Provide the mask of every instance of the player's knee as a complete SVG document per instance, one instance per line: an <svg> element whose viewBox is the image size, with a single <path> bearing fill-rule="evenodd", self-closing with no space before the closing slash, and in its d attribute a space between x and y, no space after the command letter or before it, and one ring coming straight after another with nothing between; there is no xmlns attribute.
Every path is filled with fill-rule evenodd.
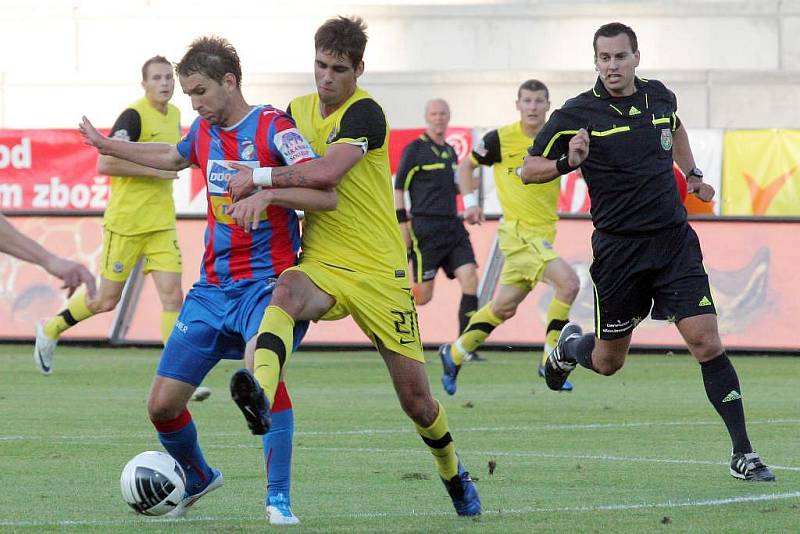
<svg viewBox="0 0 800 534"><path fill-rule="evenodd" d="M563 302L572 303L576 298L580 289L580 281L577 275L573 274L562 283L560 288L558 288L560 293L562 293Z"/></svg>
<svg viewBox="0 0 800 534"><path fill-rule="evenodd" d="M169 311L179 311L183 303L183 292L179 289L162 296L162 303L164 310Z"/></svg>
<svg viewBox="0 0 800 534"><path fill-rule="evenodd" d="M505 321L511 318L516 314L517 308L517 304L513 303L499 303L495 302L492 308L492 311L496 317L504 321Z"/></svg>
<svg viewBox="0 0 800 534"><path fill-rule="evenodd" d="M106 296L100 296L91 302L87 302L87 306L94 314L112 311L116 307L120 299L119 295L110 295Z"/></svg>
<svg viewBox="0 0 800 534"><path fill-rule="evenodd" d="M416 305L424 305L428 303L432 300L433 292L432 290L427 290L418 285L412 286L412 293L414 297Z"/></svg>
<svg viewBox="0 0 800 534"><path fill-rule="evenodd" d="M431 395L403 395L400 400L402 409L415 423L423 427L428 427L434 422L438 413L438 409L436 404L430 396Z"/></svg>
<svg viewBox="0 0 800 534"><path fill-rule="evenodd" d="M151 395L147 404L148 415L151 421L169 421L174 419L180 415L184 408L184 406L179 406L170 400L160 396L155 396Z"/></svg>
<svg viewBox="0 0 800 534"><path fill-rule="evenodd" d="M594 358L592 364L595 371L600 374L606 376L610 376L614 374L623 367L623 361L609 360L605 360L599 359L595 362Z"/></svg>

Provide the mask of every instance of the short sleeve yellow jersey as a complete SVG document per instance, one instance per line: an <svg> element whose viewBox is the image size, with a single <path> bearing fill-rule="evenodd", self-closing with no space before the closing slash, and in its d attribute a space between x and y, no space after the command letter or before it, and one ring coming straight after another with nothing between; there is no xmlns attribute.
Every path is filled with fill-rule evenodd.
<svg viewBox="0 0 800 534"><path fill-rule="evenodd" d="M359 88L338 110L322 118L318 94L314 93L293 99L288 109L300 130L318 155L324 156L332 145L343 143L359 146L365 154L345 175L336 188L338 199L337 209L325 212L308 212L304 222L302 238L302 261L307 259L345 269L395 278L406 278L407 264L405 249L396 219L388 151L389 128L383 111L368 93Z"/></svg>
<svg viewBox="0 0 800 534"><path fill-rule="evenodd" d="M124 235L135 235L174 228L176 216L173 195L173 181L150 177L135 177L111 176L111 196L105 212L104 221L105 228L112 232ZM129 108L137 112L140 120L140 132L137 138L128 140L140 142L155 142L175 144L180 140L180 111L173 105L168 103L166 115L155 108L145 97L131 104ZM118 130L111 135L125 140L127 135Z"/></svg>

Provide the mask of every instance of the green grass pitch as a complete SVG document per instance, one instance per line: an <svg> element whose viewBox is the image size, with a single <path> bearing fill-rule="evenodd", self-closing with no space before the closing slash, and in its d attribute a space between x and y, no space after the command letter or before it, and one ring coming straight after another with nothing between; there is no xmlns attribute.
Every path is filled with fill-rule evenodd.
<svg viewBox="0 0 800 534"><path fill-rule="evenodd" d="M459 392L451 398L440 389L440 363L430 352L428 369L434 395L445 405L458 452L477 481L485 512L479 519L457 518L436 473L429 453L398 405L381 359L374 352L298 352L288 364L288 382L296 417L293 502L302 532L653 532L796 532L800 527L800 359L785 357L733 357L742 385L752 443L779 478L775 484L737 481L728 475L729 441L723 425L706 399L698 366L689 356L633 355L616 377L597 377L580 368L572 375L575 392L553 393L535 376L532 355L517 352L485 352L490 362L467 363L459 377ZM263 515L264 479L260 441L250 434L227 392L227 380L239 362L223 361L205 380L214 393L208 401L189 404L208 460L224 472L225 486L197 503L187 518L174 521L138 516L120 499L119 476L124 463L140 451L161 449L146 414L146 396L158 358L158 350L59 347L52 377L42 377L34 367L30 346L0 345L0 532L76 531L81 532L243 532L269 529Z"/></svg>

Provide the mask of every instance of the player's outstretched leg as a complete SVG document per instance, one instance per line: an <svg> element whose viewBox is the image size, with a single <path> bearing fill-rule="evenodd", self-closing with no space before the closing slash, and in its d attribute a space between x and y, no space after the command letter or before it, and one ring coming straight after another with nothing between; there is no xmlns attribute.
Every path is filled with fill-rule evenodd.
<svg viewBox="0 0 800 534"><path fill-rule="evenodd" d="M271 424L269 402L257 380L249 370L243 368L236 371L231 377L230 388L232 398L243 414L251 431L255 435L263 435L267 433Z"/></svg>
<svg viewBox="0 0 800 534"><path fill-rule="evenodd" d="M297 524L301 521L292 513L290 493L292 450L294 423L292 403L284 383L280 381L277 388L274 402L272 406L272 424L269 430L262 438L267 479L266 516L270 523L276 525L292 525Z"/></svg>
<svg viewBox="0 0 800 534"><path fill-rule="evenodd" d="M582 328L577 323L568 323L561 331L555 348L550 354L545 365L545 380L549 388L556 391L561 390L569 375L575 367L577 363L576 357L571 356L566 349L566 345L569 341L582 337Z"/></svg>

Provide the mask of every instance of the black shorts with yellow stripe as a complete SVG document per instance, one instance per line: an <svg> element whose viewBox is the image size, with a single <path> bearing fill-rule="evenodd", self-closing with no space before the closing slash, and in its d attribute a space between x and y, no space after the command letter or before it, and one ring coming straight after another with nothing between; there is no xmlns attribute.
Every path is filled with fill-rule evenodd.
<svg viewBox="0 0 800 534"><path fill-rule="evenodd" d="M464 265L476 262L469 236L461 219L454 217L440 217L416 216L411 219L412 235L412 251L411 255L413 279L417 283L434 279L439 268L442 268L450 280L455 277L455 270Z"/></svg>

